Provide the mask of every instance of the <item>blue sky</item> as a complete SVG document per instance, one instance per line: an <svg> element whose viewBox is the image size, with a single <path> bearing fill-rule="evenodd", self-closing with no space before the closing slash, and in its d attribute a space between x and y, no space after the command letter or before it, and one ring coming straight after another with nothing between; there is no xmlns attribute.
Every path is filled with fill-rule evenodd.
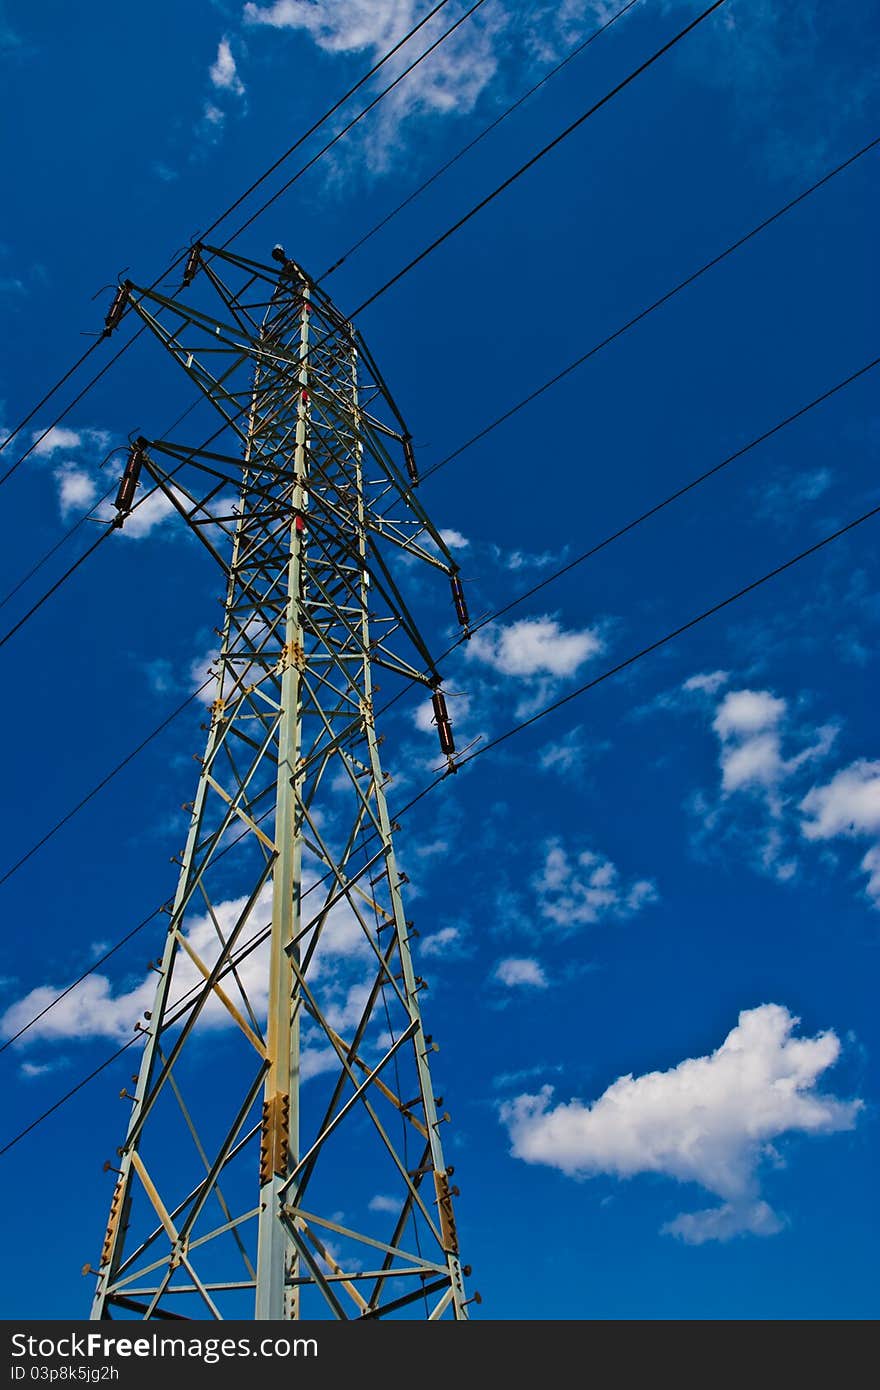
<svg viewBox="0 0 880 1390"><path fill-rule="evenodd" d="M454 1120L446 1140L462 1191L456 1215L488 1318L831 1318L876 1316L877 943L880 908L880 754L875 717L880 581L874 521L449 779L405 819L400 845L427 979L426 1025L442 1043L436 1080ZM425 469L880 132L871 68L874 7L731 1L363 315L359 325L409 423ZM99 330L118 271L146 284L424 11L411 0L351 3L64 5L2 9L4 216L0 232L1 422L9 429ZM503 603L876 356L876 151L426 482L421 498L456 550L476 615ZM877 503L876 381L871 373L477 636L443 665L458 742L490 738ZM198 684L217 619L217 580L195 547L157 507L90 561L0 652L6 713L4 870ZM617 8L609 3L485 3L474 17L237 241L239 251L263 260L277 241L317 275ZM203 716L191 708L1 888L5 931L0 1028L8 1035L171 891ZM84 1316L92 1290L78 1270L99 1253L111 1184L100 1168L124 1132L127 1059L88 1086L0 1160L4 1201L3 1316ZM702 8L679 0L643 0L325 282L349 311ZM134 430L157 437L189 399L156 345L142 340L39 447L4 489L3 595L113 481L99 463ZM147 929L1 1058L4 1143L129 1036L163 929ZM394 805L407 801L436 766L435 738L414 698L386 726ZM98 532L91 520L0 613L4 631ZM422 595L424 633L439 652L453 637L446 597ZM298 168L296 155L265 187L267 196ZM52 422L48 407L22 437Z"/></svg>

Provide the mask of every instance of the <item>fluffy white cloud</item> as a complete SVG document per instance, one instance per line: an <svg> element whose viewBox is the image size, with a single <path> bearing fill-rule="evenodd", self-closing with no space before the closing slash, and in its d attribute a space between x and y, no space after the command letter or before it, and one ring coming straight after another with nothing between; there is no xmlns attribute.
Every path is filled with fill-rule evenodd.
<svg viewBox="0 0 880 1390"><path fill-rule="evenodd" d="M54 476L58 486L59 507L63 519L67 519L72 512L87 510L94 501L97 494L97 486L91 476L73 464L66 464L55 471Z"/></svg>
<svg viewBox="0 0 880 1390"><path fill-rule="evenodd" d="M720 704L712 725L721 738L735 737L745 737L764 732L778 725L787 710L786 702L767 691L755 691L746 689L728 692Z"/></svg>
<svg viewBox="0 0 880 1390"><path fill-rule="evenodd" d="M40 430L34 431L32 437L33 441L32 452L35 457L48 457L59 451L71 451L80 447L83 441L83 433L61 426L54 426L42 437L44 432Z"/></svg>
<svg viewBox="0 0 880 1390"><path fill-rule="evenodd" d="M41 1040L105 1038L122 1041L130 1037L136 1020L153 1005L157 976L149 971L139 980L116 985L101 972L88 976L27 1031L20 1045L31 1045ZM370 987L362 981L363 965L372 955L359 922L344 899L330 909L309 969L309 982L324 990L327 1018L340 1033L358 1022ZM263 942L244 958L236 970L257 1018L265 1018L268 984L268 942ZM7 1008L0 1018L0 1036L10 1037L50 1004L60 991L54 984L37 986ZM214 919L207 914L193 917L186 925L186 938L209 969L215 962L220 948ZM204 980L189 956L181 949L175 962L171 994L172 1007ZM238 939L243 945L271 921L271 884L265 885L252 908ZM214 903L214 916L225 939L230 936L247 904L247 898L241 897ZM333 1048L306 1038L307 1074L313 1076L337 1064ZM236 1026L228 1010L214 994L201 1010L200 1027L225 1028ZM233 1002L242 1007L234 979L229 975L223 985ZM303 883L306 893L316 882L319 874L306 870Z"/></svg>
<svg viewBox="0 0 880 1390"><path fill-rule="evenodd" d="M542 989L548 988L548 981L540 963L534 958L507 957L498 963L493 973L493 978L505 986L513 988L522 987Z"/></svg>
<svg viewBox="0 0 880 1390"><path fill-rule="evenodd" d="M813 788L801 802L801 809L813 818L803 824L803 834L810 840L825 839L840 835L870 834L880 831L880 761L858 760L840 771L826 784Z"/></svg>
<svg viewBox="0 0 880 1390"><path fill-rule="evenodd" d="M880 762L861 759L841 770L826 784L812 788L801 802L800 808L810 819L805 819L801 827L803 835L810 841L827 840L837 837L876 836L880 831ZM880 907L880 844L875 844L865 853L860 866L868 876L866 892L876 906Z"/></svg>
<svg viewBox="0 0 880 1390"><path fill-rule="evenodd" d="M243 95L245 90L244 84L239 76L235 59L228 38L224 36L219 43L216 58L209 70L210 79L215 88L238 95Z"/></svg>
<svg viewBox="0 0 880 1390"><path fill-rule="evenodd" d="M722 785L725 792L732 792L751 785L775 786L783 775L785 766L782 756L778 728L786 712L786 702L765 691L742 690L730 691L720 703L712 725L722 742L721 759Z"/></svg>
<svg viewBox="0 0 880 1390"><path fill-rule="evenodd" d="M87 452L93 455L97 453L106 452L110 444L111 435L106 431L94 428L85 428L76 430L63 426L57 425L46 431L39 429L32 433L32 452L34 457L41 458L51 457L58 453Z"/></svg>
<svg viewBox="0 0 880 1390"><path fill-rule="evenodd" d="M625 1179L643 1173L663 1174L680 1182L695 1182L722 1200L721 1207L680 1216L663 1229L693 1243L747 1232L768 1235L780 1228L779 1220L759 1196L760 1164L774 1156L773 1141L788 1133L825 1134L853 1128L862 1102L846 1101L818 1090L818 1079L839 1059L840 1041L832 1030L805 1039L792 1036L799 1021L783 1005L767 1004L745 1011L719 1048L707 1056L686 1059L668 1071L619 1077L592 1105L576 1100L552 1105L553 1088L545 1085L538 1094L523 1094L502 1106L499 1113L511 1136L511 1153L527 1162L552 1166L573 1177L585 1178L602 1173Z"/></svg>
<svg viewBox="0 0 880 1390"><path fill-rule="evenodd" d="M643 878L624 882L617 867L608 859L590 850L572 854L557 840L546 843L543 867L531 882L537 896L538 907L546 922L562 928L566 928L595 923L607 918L621 920L630 917L657 900L657 892L653 883Z"/></svg>
<svg viewBox="0 0 880 1390"><path fill-rule="evenodd" d="M509 625L482 630L474 635L467 647L469 659L482 661L502 674L524 678L539 676L565 677L573 675L585 661L603 650L603 641L595 629L565 630L551 617L544 616L534 619L521 619Z"/></svg>

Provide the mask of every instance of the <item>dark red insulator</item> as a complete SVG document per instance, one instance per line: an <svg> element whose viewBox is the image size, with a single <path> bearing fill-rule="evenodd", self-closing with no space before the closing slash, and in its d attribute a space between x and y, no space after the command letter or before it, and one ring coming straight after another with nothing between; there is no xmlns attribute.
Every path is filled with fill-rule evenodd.
<svg viewBox="0 0 880 1390"><path fill-rule="evenodd" d="M452 755L455 751L455 747L451 724L448 714L444 695L442 691L437 690L432 693L432 703L435 721L437 725L441 751L445 755Z"/></svg>
<svg viewBox="0 0 880 1390"><path fill-rule="evenodd" d="M190 248L185 265L182 283L183 287L188 287L192 282L199 268L201 252L201 244L197 242Z"/></svg>
<svg viewBox="0 0 880 1390"><path fill-rule="evenodd" d="M415 459L411 436L407 434L402 437L403 447L407 471L411 481L415 484L419 482L419 477Z"/></svg>
<svg viewBox="0 0 880 1390"><path fill-rule="evenodd" d="M130 448L126 464L119 486L115 502L118 515L116 520L121 524L122 520L130 513L138 485L141 469L143 462L145 441L139 438Z"/></svg>
<svg viewBox="0 0 880 1390"><path fill-rule="evenodd" d="M305 530L305 522L302 515L297 514L295 518L295 529L297 533L302 534Z"/></svg>
<svg viewBox="0 0 880 1390"><path fill-rule="evenodd" d="M458 620L464 629L469 629L469 615L462 582L459 572L455 571L450 576L450 580L453 600Z"/></svg>
<svg viewBox="0 0 880 1390"><path fill-rule="evenodd" d="M118 285L116 293L105 318L104 336L109 335L118 324L122 317L128 298L129 291L132 285L132 281L126 280Z"/></svg>

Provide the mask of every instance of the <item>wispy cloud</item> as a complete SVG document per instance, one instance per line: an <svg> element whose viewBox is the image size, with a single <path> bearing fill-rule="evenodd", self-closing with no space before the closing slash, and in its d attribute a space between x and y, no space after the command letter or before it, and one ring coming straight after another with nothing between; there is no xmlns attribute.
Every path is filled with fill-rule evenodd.
<svg viewBox="0 0 880 1390"><path fill-rule="evenodd" d="M545 924L554 928L567 930L608 920L627 920L657 900L658 894L654 883L644 878L625 880L616 865L607 858L590 849L571 851L559 840L550 840L545 846L542 867L532 880L538 908Z"/></svg>
<svg viewBox="0 0 880 1390"><path fill-rule="evenodd" d="M239 74L235 58L232 52L229 38L225 36L219 42L216 58L209 70L209 77L214 87L221 91L231 93L238 96L244 95L245 86Z"/></svg>
<svg viewBox="0 0 880 1390"><path fill-rule="evenodd" d="M690 797L690 807L697 824L694 845L701 854L739 846L757 870L785 883L799 877L807 844L841 838L871 838L875 843L880 835L880 764L861 759L835 771L826 782L815 785L817 768L829 762L841 732L835 720L816 726L802 716L803 698L794 702L769 689L731 686L724 693L707 678L699 677L686 682L682 690L701 701L718 742L719 786L714 790L700 790ZM869 878L869 896L880 905L880 880L875 876L880 854L873 843L861 863Z"/></svg>
<svg viewBox="0 0 880 1390"><path fill-rule="evenodd" d="M817 1135L852 1129L863 1103L858 1100L843 1100L817 1089L820 1078L837 1061L842 1046L833 1030L810 1037L793 1037L799 1021L783 1005L767 1004L740 1013L737 1025L713 1054L685 1060L669 1071L619 1077L594 1103L577 1100L553 1104L553 1087L545 1086L536 1094L523 1094L500 1106L500 1118L510 1134L512 1155L529 1163L547 1165L579 1179L606 1173L622 1179L645 1173L659 1174L683 1183L697 1183L722 1201L719 1207L683 1213L660 1229L692 1245L747 1234L767 1236L777 1233L785 1224L760 1195L761 1167L774 1156L773 1142L790 1133Z"/></svg>
<svg viewBox="0 0 880 1390"><path fill-rule="evenodd" d="M468 115L495 76L499 65L499 41L510 20L505 5L483 6L433 52L382 102L363 137L362 151L371 172L385 171L411 129L429 116ZM308 36L320 50L332 54L364 53L375 63L422 18L428 7L415 0L322 0L321 4L302 4L295 0L276 0L268 5L249 3L244 6L244 22L253 28L296 31ZM467 8L462 3L448 6L422 28L382 69L383 86L395 78Z"/></svg>

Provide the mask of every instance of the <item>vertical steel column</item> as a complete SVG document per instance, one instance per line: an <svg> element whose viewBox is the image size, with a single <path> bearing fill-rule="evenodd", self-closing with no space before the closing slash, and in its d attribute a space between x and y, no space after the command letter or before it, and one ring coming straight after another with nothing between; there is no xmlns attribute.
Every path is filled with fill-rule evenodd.
<svg viewBox="0 0 880 1390"><path fill-rule="evenodd" d="M291 959L298 965L302 851L301 818L297 810L301 752L300 665L303 660L302 594L307 480L309 293L305 286L300 314L300 353L292 509L281 688L281 716L278 734L278 765L270 957L267 1044L269 1066L265 1086L261 1156L256 1305L256 1319L279 1319L298 1315L298 1287L289 1292L287 1277L294 1277L299 1260L281 1217L282 1185L299 1158L300 1000L294 997L294 974Z"/></svg>

